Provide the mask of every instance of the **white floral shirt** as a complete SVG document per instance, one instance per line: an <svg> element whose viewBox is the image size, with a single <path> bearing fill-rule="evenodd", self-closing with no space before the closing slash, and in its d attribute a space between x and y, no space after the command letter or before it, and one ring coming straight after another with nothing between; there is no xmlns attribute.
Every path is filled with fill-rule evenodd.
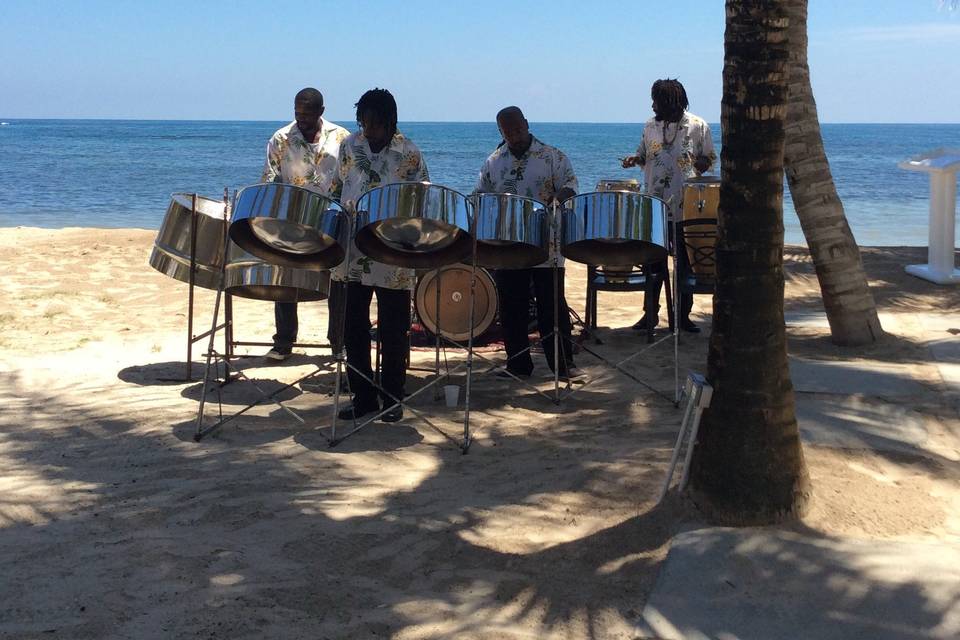
<svg viewBox="0 0 960 640"><path fill-rule="evenodd" d="M277 181L302 187L324 194L339 197L341 183L337 169L339 148L349 134L346 129L321 118L321 125L316 142L306 142L295 121L275 132L267 144L267 158L261 178L261 182L272 182Z"/></svg>
<svg viewBox="0 0 960 640"><path fill-rule="evenodd" d="M709 127L703 119L686 111L677 123L669 123L651 118L646 122L641 141L636 154L641 160L647 193L661 198L667 203L669 213L680 210L684 180L700 175L694 166L694 162L698 156L708 157L711 167L717 159Z"/></svg>
<svg viewBox="0 0 960 640"><path fill-rule="evenodd" d="M399 132L395 134L389 144L378 153L373 153L362 131L351 135L342 142L339 152L339 178L342 183L341 201L349 212L354 212L357 200L367 191L375 187L398 182L417 181L430 181L427 166L418 147ZM359 282L365 285L394 289L413 289L416 283L416 276L413 269L398 267L379 263L364 255L353 244L350 248L352 257L349 268L342 264L331 271L333 279Z"/></svg>
<svg viewBox="0 0 960 640"><path fill-rule="evenodd" d="M534 136L529 149L518 159L510 151L506 143L502 143L486 160L481 169L475 191L479 193L507 193L532 198L548 205L555 194L565 188L570 188L575 193L578 189L578 181L568 157L559 149L542 143ZM552 266L552 259L557 255L556 238L551 236L549 248L550 258L536 267ZM560 256L557 264L562 265L564 259Z"/></svg>

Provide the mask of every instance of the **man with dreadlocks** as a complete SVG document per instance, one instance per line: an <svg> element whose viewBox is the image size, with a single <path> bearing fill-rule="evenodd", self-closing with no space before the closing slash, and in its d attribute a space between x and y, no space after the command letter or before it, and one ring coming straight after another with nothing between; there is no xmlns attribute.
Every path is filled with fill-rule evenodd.
<svg viewBox="0 0 960 640"><path fill-rule="evenodd" d="M716 156L709 127L703 119L687 111L689 105L684 86L677 79L661 79L654 83L651 90L652 106L655 115L646 122L640 144L635 155L623 159L622 166L626 168L638 166L643 169L647 193L659 197L665 201L672 222L674 213L680 211L684 181L708 171L716 160ZM658 324L659 302L662 277L650 277L644 296L644 315L632 328L645 332ZM691 294L681 296L679 326L688 332L699 332L700 328L689 319L693 298ZM665 273L666 262L646 266L651 274Z"/></svg>
<svg viewBox="0 0 960 640"><path fill-rule="evenodd" d="M332 270L332 278L347 282L344 340L348 363L348 379L353 395L353 405L341 410L338 417L347 421L380 411L376 388L368 381L373 379L370 354L370 307L372 296L376 293L378 308L378 330L382 348L380 379L384 406L394 405L390 396L403 399L409 344L407 336L410 328L410 292L416 283L413 269L396 267L376 262L353 247L351 263ZM397 182L429 180L427 167L417 146L397 130L397 103L386 89L374 89L364 93L356 104L356 118L361 130L347 137L339 148L339 176L342 182L342 202L348 211L354 212L357 200L371 188ZM397 403L381 417L384 422L394 422L403 418L402 406Z"/></svg>

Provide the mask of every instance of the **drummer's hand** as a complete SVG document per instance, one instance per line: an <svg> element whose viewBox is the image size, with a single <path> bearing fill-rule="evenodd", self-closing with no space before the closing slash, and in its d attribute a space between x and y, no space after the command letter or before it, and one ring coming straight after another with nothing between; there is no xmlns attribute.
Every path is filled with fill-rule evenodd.
<svg viewBox="0 0 960 640"><path fill-rule="evenodd" d="M701 174L707 171L710 167L711 163L709 158L705 156L698 156L694 162L694 166L697 172Z"/></svg>
<svg viewBox="0 0 960 640"><path fill-rule="evenodd" d="M629 168L641 165L642 163L640 156L629 156L622 159L622 168Z"/></svg>

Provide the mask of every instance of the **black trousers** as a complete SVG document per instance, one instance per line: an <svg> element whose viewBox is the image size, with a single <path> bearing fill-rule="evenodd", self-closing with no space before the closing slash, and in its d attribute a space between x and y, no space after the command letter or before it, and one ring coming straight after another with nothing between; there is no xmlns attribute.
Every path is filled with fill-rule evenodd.
<svg viewBox="0 0 960 640"><path fill-rule="evenodd" d="M657 315L660 307L659 302L664 279L667 273L667 261L644 265L647 275L644 292L643 310L645 315ZM673 292L679 296L680 310L680 318L688 318L693 306L693 295L689 293L683 293Z"/></svg>
<svg viewBox="0 0 960 640"><path fill-rule="evenodd" d="M298 332L298 312L297 303L275 302L275 321L276 333L273 338L274 349L282 353L290 353L292 346L296 341Z"/></svg>
<svg viewBox="0 0 960 640"><path fill-rule="evenodd" d="M524 351L529 346L528 331L529 300L532 283L536 304L538 329L541 337L550 335L553 331L554 293L552 268L531 268L527 269L500 269L495 272L495 280L499 296L499 312L508 360L508 371L520 375L530 375L534 367L529 350ZM564 268L558 270L560 296L558 303L559 316L558 320L560 352L559 365L561 374L566 374L568 367L573 365L571 346L571 327L568 308L564 295ZM548 364L552 372L554 366L554 340L551 336L540 341Z"/></svg>
<svg viewBox="0 0 960 640"><path fill-rule="evenodd" d="M378 305L378 328L381 344L380 386L398 399L404 398L404 387L409 350L410 310L410 291L367 286L352 281L347 285L344 339L348 364L354 368L348 368L348 380L353 393L355 406L371 407L377 400L377 390L370 382L357 373L358 371L373 380L371 363L370 306L372 297L376 292ZM393 400L381 392L384 404L393 404Z"/></svg>

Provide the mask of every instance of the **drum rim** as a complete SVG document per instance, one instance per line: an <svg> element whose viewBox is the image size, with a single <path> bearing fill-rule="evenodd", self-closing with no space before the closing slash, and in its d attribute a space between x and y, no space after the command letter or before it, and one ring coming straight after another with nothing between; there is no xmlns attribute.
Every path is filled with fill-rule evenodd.
<svg viewBox="0 0 960 640"><path fill-rule="evenodd" d="M597 195L603 196L613 194L625 194L640 198L647 198L658 201L665 207L667 206L665 201L660 197L646 193L626 190L611 190L607 191L593 191L575 195L568 198L561 203L561 208L572 208L565 205L579 199Z"/></svg>
<svg viewBox="0 0 960 640"><path fill-rule="evenodd" d="M331 194L313 190L306 187L283 182L260 182L242 187L235 192L235 200L239 200L242 193L248 190L262 187L285 188L302 191L314 197L320 198L335 203L341 211L345 208L339 199L333 197Z"/></svg>
<svg viewBox="0 0 960 640"><path fill-rule="evenodd" d="M219 221L223 219L224 213L223 209L225 205L223 199L217 199L197 193L187 192L174 192L170 194L171 204L175 203L180 207L185 208L188 213L192 210L192 199L195 195L198 201L204 201L213 203L220 207L220 211L215 215L198 209L196 213L215 219ZM229 217L232 213L231 207L227 204L226 218L229 222ZM178 202L177 196L183 196L187 201L186 203Z"/></svg>
<svg viewBox="0 0 960 640"><path fill-rule="evenodd" d="M433 328L427 327L427 321L421 311L422 306L426 304L426 291L421 296L421 289L425 290L430 282L437 277L437 272L450 269L456 269L470 271L473 266L457 262L434 269L430 269L417 280L412 296L414 308L418 318L427 330L436 335L436 324L432 319ZM496 287L495 279L489 269L477 266L478 280L484 276L488 279L488 297L493 303L478 323L475 315L475 325L480 326L486 320L486 326L480 331L473 335L474 339L480 337L494 325L494 321L499 310L499 292ZM449 340L458 341L468 340L470 336L463 333L451 333L445 330L443 336Z"/></svg>
<svg viewBox="0 0 960 640"><path fill-rule="evenodd" d="M358 197L354 206L355 210L359 210L360 202L369 195L379 190L386 189L390 187L409 186L413 185L432 188L450 192L459 196L465 201L469 203L470 197L459 191L443 185L428 181L397 181L384 184L378 185L367 190ZM471 214L468 206L468 217Z"/></svg>
<svg viewBox="0 0 960 640"><path fill-rule="evenodd" d="M522 196L518 194L514 194L502 192L477 192L469 196L468 199L480 201L479 200L485 197L506 197L517 200L528 201L538 205L545 210L549 210L549 207L540 200L527 196ZM478 205L473 206L478 207Z"/></svg>

